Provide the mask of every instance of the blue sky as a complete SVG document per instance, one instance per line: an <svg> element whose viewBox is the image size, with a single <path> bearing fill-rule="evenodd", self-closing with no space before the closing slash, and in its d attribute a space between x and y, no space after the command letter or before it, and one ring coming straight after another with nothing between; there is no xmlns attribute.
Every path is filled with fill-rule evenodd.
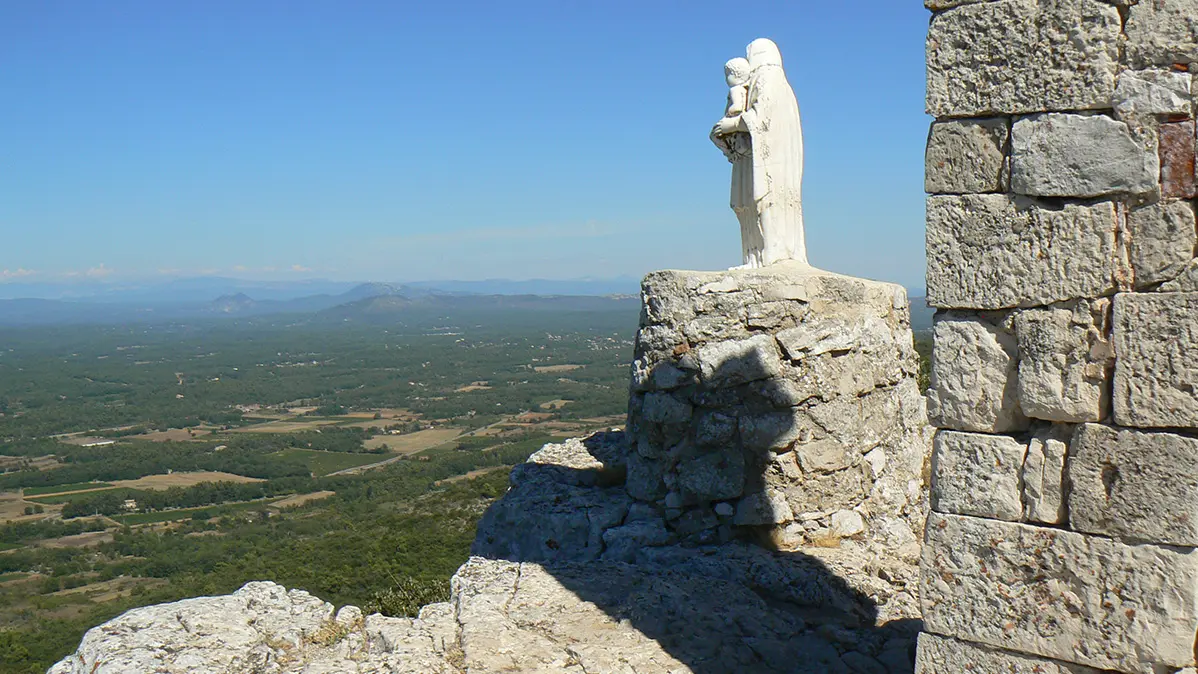
<svg viewBox="0 0 1198 674"><path fill-rule="evenodd" d="M248 278L370 280L615 277L664 268L720 268L739 263L739 230L728 204L729 166L706 136L725 103L722 64L760 35L777 41L802 109L807 153L804 198L811 261L826 269L923 286L922 154L929 120L923 113L923 41L929 14L915 1L713 3L709 2L347 2L211 0L0 3L0 280L118 279L215 274Z"/></svg>

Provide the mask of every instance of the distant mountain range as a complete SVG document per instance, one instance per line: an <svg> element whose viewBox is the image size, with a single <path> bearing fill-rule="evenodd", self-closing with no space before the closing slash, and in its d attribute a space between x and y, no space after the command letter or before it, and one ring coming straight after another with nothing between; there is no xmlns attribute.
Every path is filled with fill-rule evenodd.
<svg viewBox="0 0 1198 674"><path fill-rule="evenodd" d="M637 310L639 306L639 282L631 277L605 280L583 279L567 281L510 281L506 280L357 284L317 280L293 282L262 282L204 276L141 286L112 284L85 286L55 286L43 284L0 284L0 326L79 324L113 324L194 319L244 318L283 314L302 315L313 321L340 321L385 322L406 311L580 311ZM917 331L930 329L933 310L927 307L925 297L911 295L912 328ZM28 291L32 297L15 296Z"/></svg>
<svg viewBox="0 0 1198 674"><path fill-rule="evenodd" d="M244 292L225 294L209 301L136 301L124 297L114 302L108 296L72 299L0 299L0 326L75 324L112 324L210 318L241 318L288 314L309 316L312 321L351 321L374 322L393 319L401 312L416 310L441 311L465 310L532 311L635 311L639 306L639 295L517 295L450 292L415 286L381 283L365 283L336 294L323 293L285 299L257 299Z"/></svg>
<svg viewBox="0 0 1198 674"><path fill-rule="evenodd" d="M88 302L131 303L152 305L206 302L214 298L242 294L260 301L282 301L322 295L335 296L368 288L391 287L414 293L419 291L492 295L589 295L634 294L639 292L639 278L619 277L607 279L590 279L552 280L538 279L518 281L499 279L476 281L425 281L405 283L374 283L344 282L316 279L292 281L258 281L211 276L201 277L137 282L93 280L56 283L37 283L14 281L0 283L0 299L40 299Z"/></svg>

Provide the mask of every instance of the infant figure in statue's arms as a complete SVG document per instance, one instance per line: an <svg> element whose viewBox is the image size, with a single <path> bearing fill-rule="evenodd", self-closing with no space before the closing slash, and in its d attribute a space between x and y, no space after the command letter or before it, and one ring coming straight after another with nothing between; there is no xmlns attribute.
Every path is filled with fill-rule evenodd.
<svg viewBox="0 0 1198 674"><path fill-rule="evenodd" d="M749 62L744 58L733 58L726 63L724 68L726 79L729 88L725 113L725 118L735 120L747 109L748 95L748 83L751 72ZM748 132L737 131L717 137L713 132L713 139L730 161L751 156L751 137Z"/></svg>

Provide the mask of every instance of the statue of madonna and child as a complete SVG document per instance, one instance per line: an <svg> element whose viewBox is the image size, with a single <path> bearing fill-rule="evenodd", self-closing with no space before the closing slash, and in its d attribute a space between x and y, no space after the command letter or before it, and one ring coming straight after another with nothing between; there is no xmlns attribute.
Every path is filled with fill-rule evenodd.
<svg viewBox="0 0 1198 674"><path fill-rule="evenodd" d="M716 123L710 138L732 164L730 204L740 223L744 264L740 268L757 268L783 261L807 262L801 199L803 164L803 143L798 103L784 73L780 52L773 41L761 37L748 45L746 58L734 58L725 65L726 80L729 87L725 116Z"/></svg>

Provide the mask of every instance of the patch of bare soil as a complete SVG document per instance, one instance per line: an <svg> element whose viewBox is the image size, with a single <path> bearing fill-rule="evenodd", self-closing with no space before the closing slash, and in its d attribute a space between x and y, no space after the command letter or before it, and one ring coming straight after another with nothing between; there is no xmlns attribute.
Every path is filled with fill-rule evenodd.
<svg viewBox="0 0 1198 674"><path fill-rule="evenodd" d="M557 373L568 372L583 369L586 365L576 364L559 364L561 365L533 366L534 371L538 373Z"/></svg>
<svg viewBox="0 0 1198 674"><path fill-rule="evenodd" d="M40 541L38 547L55 548L80 548L94 546L113 541L113 534L106 531L99 531L95 532L89 532Z"/></svg>
<svg viewBox="0 0 1198 674"><path fill-rule="evenodd" d="M173 441L178 442L191 440L202 437L211 433L211 431L206 429L193 428L191 429L171 429L163 431L157 431L134 436L131 438L136 439L160 442Z"/></svg>
<svg viewBox="0 0 1198 674"><path fill-rule="evenodd" d="M474 470L464 474L436 481L435 485L439 486L476 478L489 473L501 470L509 470L513 467L509 465L500 465Z"/></svg>
<svg viewBox="0 0 1198 674"><path fill-rule="evenodd" d="M122 480L113 482L114 486L138 489L167 489L171 487L189 487L204 482L225 482L246 483L263 481L258 478L252 478L224 472L201 471L193 472L177 472L168 474L144 476L135 480Z"/></svg>
<svg viewBox="0 0 1198 674"><path fill-rule="evenodd" d="M310 502L330 497L336 494L334 491L320 491L311 493L294 495L272 503L272 507L281 509L283 508L300 506Z"/></svg>

